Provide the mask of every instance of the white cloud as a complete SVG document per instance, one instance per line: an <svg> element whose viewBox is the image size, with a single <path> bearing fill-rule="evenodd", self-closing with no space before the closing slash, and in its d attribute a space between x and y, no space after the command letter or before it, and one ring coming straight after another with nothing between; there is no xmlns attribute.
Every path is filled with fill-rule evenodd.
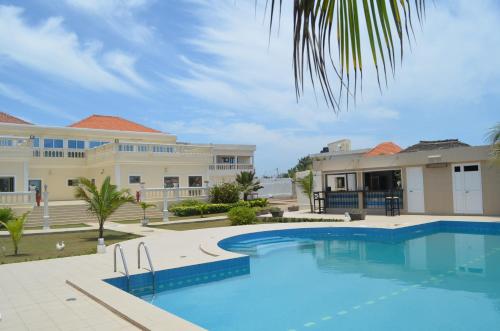
<svg viewBox="0 0 500 331"><path fill-rule="evenodd" d="M93 41L82 43L76 34L65 29L63 25L63 19L59 17L52 17L38 25L34 26L29 25L22 19L23 9L11 6L0 6L0 53L11 60L37 71L71 82L88 89L95 90L105 90L132 94L136 94L135 89L127 81L112 74L99 61L98 57L103 45L99 42ZM133 60L129 58L128 68L122 63L122 75L137 84L140 79L133 69Z"/></svg>
<svg viewBox="0 0 500 331"><path fill-rule="evenodd" d="M48 114L56 116L73 121L77 120L76 117L68 113L48 104L45 102L34 97L29 95L23 91L19 89L4 83L0 82L0 94L8 98L22 103L26 105L43 111Z"/></svg>
<svg viewBox="0 0 500 331"><path fill-rule="evenodd" d="M129 80L135 84L141 87L146 88L150 87L149 83L144 80L136 70L135 67L136 59L129 55L120 51L112 51L114 52L109 52L104 55L104 61L107 66L111 69Z"/></svg>
<svg viewBox="0 0 500 331"><path fill-rule="evenodd" d="M139 43L147 42L152 40L154 32L152 27L139 22L134 15L136 11L144 9L150 2L146 0L66 0L67 4L75 9L83 11L91 15L98 16L112 28L114 32L126 39Z"/></svg>

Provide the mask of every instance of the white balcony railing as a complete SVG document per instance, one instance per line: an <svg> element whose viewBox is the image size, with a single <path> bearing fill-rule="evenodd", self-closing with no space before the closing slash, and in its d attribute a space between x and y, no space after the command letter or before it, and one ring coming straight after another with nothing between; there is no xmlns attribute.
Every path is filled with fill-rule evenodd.
<svg viewBox="0 0 500 331"><path fill-rule="evenodd" d="M206 187L181 187L177 188L145 188L141 189L141 201L160 201L164 199L164 194L166 194L167 199L176 201L186 199L197 199L204 200L208 198L208 193L209 189Z"/></svg>
<svg viewBox="0 0 500 331"><path fill-rule="evenodd" d="M34 205L36 201L35 196L35 191L30 191L32 192L0 192L0 204L1 206L12 205L29 205L33 206Z"/></svg>
<svg viewBox="0 0 500 331"><path fill-rule="evenodd" d="M252 171L254 168L252 164L211 164L213 165L209 165L209 170L216 171L232 171L230 170L239 171Z"/></svg>

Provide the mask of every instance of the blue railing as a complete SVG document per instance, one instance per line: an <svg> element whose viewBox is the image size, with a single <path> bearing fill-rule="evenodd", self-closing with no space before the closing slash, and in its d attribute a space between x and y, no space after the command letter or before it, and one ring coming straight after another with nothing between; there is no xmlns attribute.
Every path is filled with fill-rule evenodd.
<svg viewBox="0 0 500 331"><path fill-rule="evenodd" d="M399 205L400 209L403 209L403 190L398 190L394 191L343 191L325 192L325 207L329 209L385 209L385 198L389 196L394 197L399 197ZM360 194L361 193L362 199L360 202Z"/></svg>
<svg viewBox="0 0 500 331"><path fill-rule="evenodd" d="M325 201L326 208L334 208L355 209L359 209L359 203L358 192L354 191L337 191L335 192L327 192L326 195L326 203Z"/></svg>
<svg viewBox="0 0 500 331"><path fill-rule="evenodd" d="M389 196L394 197L399 197L399 208L402 209L403 207L403 190L397 190L395 191L365 191L363 194L363 204L364 208L369 209L385 209L385 198Z"/></svg>

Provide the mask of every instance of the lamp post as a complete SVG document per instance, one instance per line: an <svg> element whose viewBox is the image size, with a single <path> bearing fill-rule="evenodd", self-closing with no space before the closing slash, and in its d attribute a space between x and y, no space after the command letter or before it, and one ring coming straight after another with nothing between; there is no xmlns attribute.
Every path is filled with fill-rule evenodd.
<svg viewBox="0 0 500 331"><path fill-rule="evenodd" d="M48 187L46 183L44 186L43 198L44 204L43 224L43 230L49 230L50 228L50 223L49 225L50 220L48 206L48 197L49 193L47 189Z"/></svg>

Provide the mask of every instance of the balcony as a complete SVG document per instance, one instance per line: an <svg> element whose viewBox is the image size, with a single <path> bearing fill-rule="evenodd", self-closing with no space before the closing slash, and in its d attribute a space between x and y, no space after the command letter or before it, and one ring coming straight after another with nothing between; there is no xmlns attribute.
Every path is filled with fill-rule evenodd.
<svg viewBox="0 0 500 331"><path fill-rule="evenodd" d="M223 164L213 164L209 165L209 170L212 171L235 172L248 171L253 171L254 169L253 165L251 164L225 164L221 163Z"/></svg>

